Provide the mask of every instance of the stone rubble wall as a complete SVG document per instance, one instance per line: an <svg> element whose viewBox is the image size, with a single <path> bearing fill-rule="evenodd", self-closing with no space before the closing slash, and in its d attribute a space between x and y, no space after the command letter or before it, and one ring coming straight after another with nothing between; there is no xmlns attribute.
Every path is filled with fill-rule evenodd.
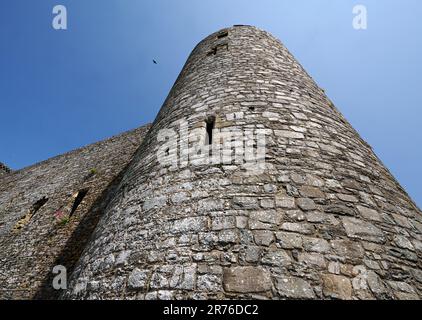
<svg viewBox="0 0 422 320"><path fill-rule="evenodd" d="M269 298L274 299L418 299L422 294L422 219L421 212L382 163L283 45L268 33L250 26L236 26L211 35L196 46L123 178L73 273L69 289L61 298L84 299L215 299ZM175 168L160 163L157 154L161 148L158 138L162 129L173 129L177 133L181 120L187 120L190 129L206 130L205 120L215 116L217 128L223 130L263 130L266 134L265 169L258 175L247 175L240 164L191 165Z"/></svg>
<svg viewBox="0 0 422 320"><path fill-rule="evenodd" d="M108 200L120 178L119 174L128 164L149 128L148 125L111 138L50 159L37 164L0 177L0 299L22 299L39 298L46 299L55 298L59 292L52 289L52 270L55 265L65 265L69 273L79 257L93 230ZM82 190L89 191L70 218L66 218L71 212L78 194ZM63 213L63 218L58 220L55 214L59 211Z"/></svg>
<svg viewBox="0 0 422 320"><path fill-rule="evenodd" d="M0 163L0 178L3 175L5 175L11 172L12 170L6 166L6 165L1 162Z"/></svg>

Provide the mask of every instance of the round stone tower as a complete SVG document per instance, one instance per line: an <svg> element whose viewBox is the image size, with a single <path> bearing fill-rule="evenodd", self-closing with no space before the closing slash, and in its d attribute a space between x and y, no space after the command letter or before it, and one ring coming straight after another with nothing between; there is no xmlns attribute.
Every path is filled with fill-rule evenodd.
<svg viewBox="0 0 422 320"><path fill-rule="evenodd" d="M197 45L193 51L113 197L72 275L68 291L63 298L184 299L234 298L307 299L395 299L418 298L422 293L421 243L422 221L421 212L377 157L284 46L270 34L251 26L234 26L211 35Z"/></svg>

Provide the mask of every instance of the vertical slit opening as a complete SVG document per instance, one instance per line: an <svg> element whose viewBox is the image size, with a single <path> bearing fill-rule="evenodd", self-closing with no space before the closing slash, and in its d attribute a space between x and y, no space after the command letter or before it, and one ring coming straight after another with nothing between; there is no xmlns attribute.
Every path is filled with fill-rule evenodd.
<svg viewBox="0 0 422 320"><path fill-rule="evenodd" d="M88 189L84 189L79 191L76 197L70 213L69 216L69 218L73 215L84 198L88 192Z"/></svg>
<svg viewBox="0 0 422 320"><path fill-rule="evenodd" d="M31 209L27 212L27 214L20 218L20 219L16 224L14 227L14 230L17 231L21 229L26 225L29 223L32 218L39 210L43 206L47 203L48 199L49 198L44 197L43 198L39 200L33 204Z"/></svg>
<svg viewBox="0 0 422 320"><path fill-rule="evenodd" d="M215 127L215 117L210 117L205 121L206 123L206 135L205 144L207 145L211 145L213 140L213 131Z"/></svg>
<svg viewBox="0 0 422 320"><path fill-rule="evenodd" d="M44 197L43 198L39 200L35 203L34 203L32 211L34 215L48 200L48 198Z"/></svg>

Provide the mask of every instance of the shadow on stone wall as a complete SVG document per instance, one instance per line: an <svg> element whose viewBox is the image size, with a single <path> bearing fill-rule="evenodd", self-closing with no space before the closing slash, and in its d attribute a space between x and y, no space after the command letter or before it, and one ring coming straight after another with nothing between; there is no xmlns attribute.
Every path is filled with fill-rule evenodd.
<svg viewBox="0 0 422 320"><path fill-rule="evenodd" d="M89 241L105 209L123 178L123 176L130 163L112 180L112 181L104 190L100 196L98 197L82 219L53 264L52 263L51 268L56 265L62 265L66 267L67 271L67 277L68 283L75 267L82 253ZM55 290L52 286L53 280L56 275L51 272L51 269L50 271L35 294L32 299L37 300L54 300L59 299L63 291L64 290Z"/></svg>

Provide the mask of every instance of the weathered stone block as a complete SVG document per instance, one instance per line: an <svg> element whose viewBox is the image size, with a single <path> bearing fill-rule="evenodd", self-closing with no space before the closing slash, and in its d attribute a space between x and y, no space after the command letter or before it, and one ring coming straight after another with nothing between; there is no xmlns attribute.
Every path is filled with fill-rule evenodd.
<svg viewBox="0 0 422 320"><path fill-rule="evenodd" d="M313 200L308 198L300 198L296 200L296 201L299 207L303 210L307 211L311 210L315 210L316 208L316 206Z"/></svg>
<svg viewBox="0 0 422 320"><path fill-rule="evenodd" d="M288 232L277 232L276 235L277 241L283 249L298 249L302 247L302 236L299 235L294 233Z"/></svg>
<svg viewBox="0 0 422 320"><path fill-rule="evenodd" d="M281 297L292 299L311 299L315 298L315 294L312 288L308 282L300 278L294 277L281 277L276 279L276 288Z"/></svg>
<svg viewBox="0 0 422 320"><path fill-rule="evenodd" d="M294 208L295 206L295 198L286 196L277 196L275 200L276 200L276 206L279 208Z"/></svg>
<svg viewBox="0 0 422 320"><path fill-rule="evenodd" d="M299 254L298 259L299 262L312 267L317 267L322 269L326 268L326 262L324 256L318 253L311 253L303 252Z"/></svg>
<svg viewBox="0 0 422 320"><path fill-rule="evenodd" d="M252 197L235 197L233 200L233 204L234 208L241 209L259 209L259 206L258 201L256 198Z"/></svg>
<svg viewBox="0 0 422 320"><path fill-rule="evenodd" d="M212 219L212 224L211 226L212 230L221 230L235 228L236 224L235 217L231 216L217 216Z"/></svg>
<svg viewBox="0 0 422 320"><path fill-rule="evenodd" d="M372 209L362 206L358 205L357 208L362 217L366 218L366 219L375 221L380 222L382 221L382 219L380 215L376 210Z"/></svg>
<svg viewBox="0 0 422 320"><path fill-rule="evenodd" d="M260 230L256 230L255 232L254 230L254 235L255 243L258 245L269 246L274 240L274 234L272 231Z"/></svg>
<svg viewBox="0 0 422 320"><path fill-rule="evenodd" d="M195 232L206 230L206 229L208 225L208 221L206 217L187 217L189 218L185 218L174 221L173 226L171 230L172 233Z"/></svg>
<svg viewBox="0 0 422 320"><path fill-rule="evenodd" d="M302 197L307 198L324 198L325 196L324 194L319 188L310 186L302 186L299 190L300 193Z"/></svg>
<svg viewBox="0 0 422 320"><path fill-rule="evenodd" d="M352 297L352 288L351 283L349 279L343 276L331 274L322 276L323 284L323 292L325 296L338 299L346 300L350 300Z"/></svg>
<svg viewBox="0 0 422 320"><path fill-rule="evenodd" d="M291 131L283 130L275 130L275 135L282 138L297 139L304 139L304 137L303 133Z"/></svg>
<svg viewBox="0 0 422 320"><path fill-rule="evenodd" d="M138 290L143 289L146 287L149 274L149 270L141 270L137 268L135 268L131 273L129 276L128 281L128 286L130 289L134 289Z"/></svg>
<svg viewBox="0 0 422 320"><path fill-rule="evenodd" d="M322 253L326 253L330 250L330 246L328 242L326 240L318 238L314 238L304 237L303 240L303 246L306 251Z"/></svg>
<svg viewBox="0 0 422 320"><path fill-rule="evenodd" d="M345 229L348 236L354 238L371 241L378 243L385 243L385 237L382 231L372 224L364 221L353 218L346 217L342 219L343 225Z"/></svg>
<svg viewBox="0 0 422 320"><path fill-rule="evenodd" d="M273 250L268 251L263 257L261 261L264 264L281 267L290 265L292 263L292 259L286 251L280 249L280 250L273 249Z"/></svg>
<svg viewBox="0 0 422 320"><path fill-rule="evenodd" d="M250 224L256 221L262 222L268 224L273 224L277 225L281 222L282 216L282 214L274 210L270 210L266 211L259 211L253 212L250 214L250 218L249 222Z"/></svg>
<svg viewBox="0 0 422 320"><path fill-rule="evenodd" d="M324 207L324 211L327 213L342 215L354 216L355 215L354 210L346 206L337 204L332 204L334 205L329 205Z"/></svg>
<svg viewBox="0 0 422 320"><path fill-rule="evenodd" d="M295 232L303 234L311 234L314 232L314 228L312 225L304 223L291 223L287 222L282 224L281 229L287 231Z"/></svg>
<svg viewBox="0 0 422 320"><path fill-rule="evenodd" d="M197 289L201 291L217 292L222 290L222 277L218 275L212 274L204 274L206 275L201 275L197 277Z"/></svg>
<svg viewBox="0 0 422 320"><path fill-rule="evenodd" d="M248 293L265 292L271 290L272 285L270 273L264 269L259 267L254 267L248 266L246 267L238 267L228 268L224 269L223 283L224 289L228 292Z"/></svg>
<svg viewBox="0 0 422 320"><path fill-rule="evenodd" d="M346 240L333 240L330 242L334 253L337 255L346 259L359 259L363 258L364 254L364 251L362 247L358 242Z"/></svg>

